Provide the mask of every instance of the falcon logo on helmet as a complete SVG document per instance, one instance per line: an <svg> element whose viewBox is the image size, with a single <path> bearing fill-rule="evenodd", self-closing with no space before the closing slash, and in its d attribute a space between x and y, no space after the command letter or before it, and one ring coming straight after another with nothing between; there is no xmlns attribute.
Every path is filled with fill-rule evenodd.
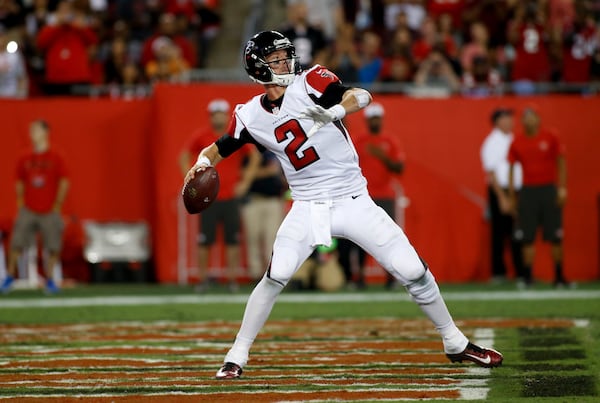
<svg viewBox="0 0 600 403"><path fill-rule="evenodd" d="M244 52L244 67L250 78L254 81L261 84L275 84L281 86L287 86L292 83L296 74L300 73L301 69L295 51L295 47L289 39L277 31L264 31L255 35L247 42ZM288 73L281 74L274 72L266 61L266 57L270 54L280 50L285 50L287 54L287 59L290 67Z"/></svg>

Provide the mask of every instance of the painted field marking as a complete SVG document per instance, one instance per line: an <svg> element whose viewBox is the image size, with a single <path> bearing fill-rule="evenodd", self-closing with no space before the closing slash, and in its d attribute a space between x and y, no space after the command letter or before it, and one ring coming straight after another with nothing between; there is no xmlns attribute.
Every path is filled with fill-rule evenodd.
<svg viewBox="0 0 600 403"><path fill-rule="evenodd" d="M183 295L161 296L113 296L109 298L103 297L72 297L20 299L3 298L0 308L70 307L99 306L133 306L175 304L245 304L248 298L247 294L234 295L224 294L215 294L213 295ZM443 292L445 301L492 301L515 300L535 300L594 299L600 299L600 290L542 290L538 291L501 291L471 292L467 291L455 292ZM316 294L308 293L290 294L284 293L278 297L278 302L290 303L294 302L303 303L333 303L346 302L350 303L411 301L410 295L402 292L382 292L380 293L320 293Z"/></svg>
<svg viewBox="0 0 600 403"><path fill-rule="evenodd" d="M23 325L0 325L0 355L3 367L0 372L0 386L13 388L24 385L23 394L0 396L0 400L14 398L62 399L101 402L109 402L120 397L145 401L192 401L203 398L212 401L309 401L320 402L329 401L339 395L347 396L339 400L396 401L400 399L442 399L485 400L489 391L490 370L472 365L455 365L436 359L430 362L412 361L414 356L442 356L443 352L431 353L435 347L425 344L437 337L426 320L401 320L394 318L373 318L369 319L308 320L276 320L267 324L263 339L255 357L261 357L249 367L248 376L234 383L224 384L213 379L216 364L229 343L202 342L202 336L214 334L213 327L223 327L233 334L237 324L233 322L116 322L92 324L27 326ZM590 321L583 319L524 320L499 319L495 320L463 320L461 326L469 330L472 342L493 347L495 339L494 327L547 326L555 327L587 326ZM339 367L315 364L314 355L322 353L327 363L340 354L331 344L347 343L341 350L356 348L355 355L373 353L376 359L363 363L362 359L352 358L349 365L339 362ZM197 337L197 344L187 339L165 339L164 353L156 354L151 349L162 347L148 342L163 335L173 335L173 329L180 329ZM33 344L30 356L20 343L9 335L13 331L27 341L43 341L40 337L47 334L50 344ZM286 352L302 359L277 366L272 374L271 358ZM105 343L94 347L75 344L89 342L91 334L105 336ZM130 331L141 344L110 345L126 336ZM307 339L311 347L306 351L295 334L311 337L309 329L319 336L314 340ZM34 366L32 361L61 361L59 368ZM128 351L145 347L150 348L149 357L127 355ZM41 350L60 353L62 343L65 357L37 357ZM390 366L390 360L377 360L377 354L393 354L398 360ZM131 367L119 365L119 360L147 365ZM108 356L95 355L101 349L116 350ZM207 351L202 354L187 354L200 346ZM105 360L107 365L96 366L88 362ZM339 339L339 329L347 333L347 339ZM140 390L128 392L128 383ZM379 335L373 336L367 329L376 329ZM292 336L290 340L279 340L285 334ZM283 349L272 348L278 343L284 343ZM307 384L317 386L315 390L306 389ZM102 343L101 339L94 339L94 343ZM76 380L85 375L85 381ZM421 340L415 345L414 337ZM80 361L83 365L71 365Z"/></svg>

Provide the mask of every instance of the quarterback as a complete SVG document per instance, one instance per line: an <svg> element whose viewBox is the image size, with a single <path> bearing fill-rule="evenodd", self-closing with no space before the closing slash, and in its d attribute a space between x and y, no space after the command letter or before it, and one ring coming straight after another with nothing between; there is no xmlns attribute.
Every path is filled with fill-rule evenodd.
<svg viewBox="0 0 600 403"><path fill-rule="evenodd" d="M330 245L332 237L347 238L360 246L403 285L441 335L445 353L452 362L471 361L483 367L496 367L502 363L503 357L498 351L473 344L456 326L444 302L432 273L410 243L400 227L379 207L373 202L367 190L367 183L361 172L356 150L342 120L347 114L359 111L371 102L371 94L364 89L347 87L327 68L318 65L301 72L293 44L283 35L274 31L265 31L257 34L246 43L243 57L245 69L252 80L264 86L265 92L236 107L226 134L200 152L196 163L186 175L186 180L193 178L196 172L216 164L248 143L273 152L279 160L290 187L294 203L276 234L271 261L262 279L255 287L248 300L240 329L216 376L220 379L239 378L247 362L250 349L258 333L265 323L278 296L299 267L318 245Z"/></svg>

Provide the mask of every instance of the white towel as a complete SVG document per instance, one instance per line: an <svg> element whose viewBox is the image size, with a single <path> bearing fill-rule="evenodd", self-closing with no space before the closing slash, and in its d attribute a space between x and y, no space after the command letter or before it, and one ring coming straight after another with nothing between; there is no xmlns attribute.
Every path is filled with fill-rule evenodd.
<svg viewBox="0 0 600 403"><path fill-rule="evenodd" d="M329 247L332 241L331 236L331 228L330 211L332 204L331 199L326 201L310 201L310 216L311 214L310 222L312 230L313 239L311 246L323 245Z"/></svg>

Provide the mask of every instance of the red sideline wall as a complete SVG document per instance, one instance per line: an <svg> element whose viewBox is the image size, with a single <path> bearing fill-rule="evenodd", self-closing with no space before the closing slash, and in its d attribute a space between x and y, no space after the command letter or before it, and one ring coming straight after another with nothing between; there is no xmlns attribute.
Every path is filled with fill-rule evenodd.
<svg viewBox="0 0 600 403"><path fill-rule="evenodd" d="M557 96L530 98L496 98L484 99L416 100L392 95L375 97L386 107L385 131L399 135L407 155L406 172L402 181L411 203L406 212L406 233L441 281L485 280L489 275L489 230L483 215L485 188L479 160L479 146L489 130L489 112L499 105L522 109L527 102L535 101L539 106L544 123L557 129L566 145L569 176L569 198L565 213L565 270L571 280L597 280L600 275L598 256L598 214L596 200L600 191L600 175L598 117L600 98ZM15 213L14 198L14 168L18 155L28 145L27 128L30 120L40 117L47 119L53 128L52 141L68 156L72 187L64 212L83 219L136 221L147 220L153 227L157 279L162 282L177 282L176 253L176 203L181 187L177 158L182 146L196 127L207 124L206 104L214 97L224 97L233 104L244 101L261 91L259 86L206 84L189 86L158 85L152 99L135 101L60 99L0 102L2 125L0 147L0 228L9 228ZM534 271L539 278L551 281L552 269L546 246L540 246ZM347 119L351 132L365 131L362 115L352 115Z"/></svg>

